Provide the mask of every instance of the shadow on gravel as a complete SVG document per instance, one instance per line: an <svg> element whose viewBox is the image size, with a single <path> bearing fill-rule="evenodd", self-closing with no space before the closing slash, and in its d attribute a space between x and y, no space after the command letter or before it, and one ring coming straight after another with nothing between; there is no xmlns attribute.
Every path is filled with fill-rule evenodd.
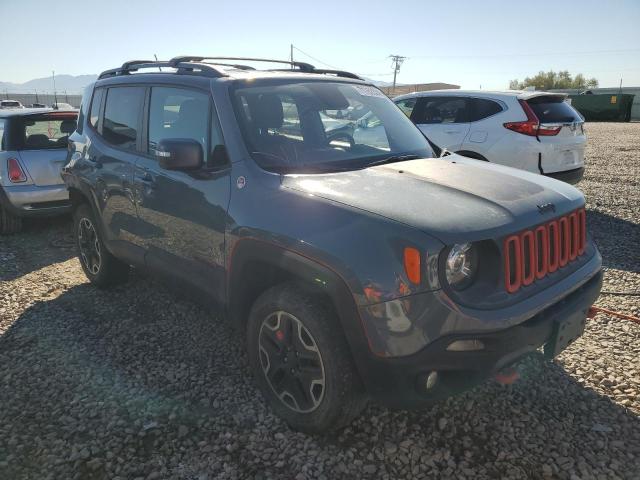
<svg viewBox="0 0 640 480"><path fill-rule="evenodd" d="M10 281L49 265L68 260L76 255L75 246L73 242L71 216L65 215L60 217L37 219L25 219L22 232L14 235L0 237L0 281Z"/></svg>
<svg viewBox="0 0 640 480"><path fill-rule="evenodd" d="M595 210L587 210L588 230L593 237L603 257L603 266L636 273L640 273L640 224L621 219Z"/></svg>
<svg viewBox="0 0 640 480"><path fill-rule="evenodd" d="M103 292L85 283L71 288L57 298L30 306L0 338L0 479L53 474L53 478L147 477L158 470L167 474L158 478L196 478L197 472L222 473L231 464L243 479L260 472L267 478L294 478L300 468L287 462L277 468L271 458L290 458L292 445L313 444L316 454L332 458L352 448L362 460L376 463L395 479L413 460L429 465L450 459L484 465L490 478L516 471L518 478L541 478L541 458L549 457L552 464L580 472L579 459L590 458L589 463L625 461L627 442L637 442L638 419L625 409L581 385L557 365L530 359L520 363L521 380L508 388L491 383L420 412L392 412L374 405L340 435L315 439L291 432L266 408L252 382L241 341L224 322L216 322L208 312L178 297L149 279L134 277L128 284ZM327 478L344 478L339 465L334 465ZM407 438L411 438L409 450L400 447ZM253 452L270 452L262 459Z"/></svg>

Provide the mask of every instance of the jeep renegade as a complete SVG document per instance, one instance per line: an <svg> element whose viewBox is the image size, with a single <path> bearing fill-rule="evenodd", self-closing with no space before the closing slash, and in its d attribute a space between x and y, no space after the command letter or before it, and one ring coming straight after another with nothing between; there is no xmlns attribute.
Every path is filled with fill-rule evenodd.
<svg viewBox="0 0 640 480"><path fill-rule="evenodd" d="M584 196L571 185L527 172L454 155L435 156L427 139L379 89L349 72L317 69L307 63L268 61L286 68L259 70L241 63L258 59L178 57L166 62L134 61L105 72L84 93L77 130L72 134L64 176L74 210L74 233L81 265L90 281L100 288L124 282L132 265L183 285L202 299L224 305L229 318L246 337L247 354L258 386L273 410L294 428L312 433L340 428L357 416L368 397L392 408L416 408L465 390L540 348L551 359L583 333L587 311L599 294L602 281L600 253L587 234Z"/></svg>

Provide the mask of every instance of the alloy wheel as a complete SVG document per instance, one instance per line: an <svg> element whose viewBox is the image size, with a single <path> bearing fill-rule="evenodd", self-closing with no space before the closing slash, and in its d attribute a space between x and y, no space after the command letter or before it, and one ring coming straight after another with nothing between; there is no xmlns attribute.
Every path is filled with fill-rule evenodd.
<svg viewBox="0 0 640 480"><path fill-rule="evenodd" d="M325 374L323 360L315 340L307 328L295 316L283 311L277 311L266 317L261 324L258 341L259 356L263 372L270 387L283 404L293 411L300 413L308 413L314 411L321 404L325 391Z"/></svg>
<svg viewBox="0 0 640 480"><path fill-rule="evenodd" d="M87 217L82 217L79 222L77 236L78 234L78 242L81 259L83 263L89 272L94 275L97 275L100 269L102 259L100 243L95 229L91 221Z"/></svg>

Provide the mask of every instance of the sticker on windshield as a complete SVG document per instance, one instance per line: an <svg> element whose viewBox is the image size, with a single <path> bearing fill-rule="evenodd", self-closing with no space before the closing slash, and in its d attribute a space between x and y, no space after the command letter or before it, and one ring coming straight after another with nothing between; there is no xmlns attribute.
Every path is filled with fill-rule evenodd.
<svg viewBox="0 0 640 480"><path fill-rule="evenodd" d="M385 95L377 88L372 86L362 85L354 85L354 87L358 93L359 93L364 96L381 97L385 97Z"/></svg>

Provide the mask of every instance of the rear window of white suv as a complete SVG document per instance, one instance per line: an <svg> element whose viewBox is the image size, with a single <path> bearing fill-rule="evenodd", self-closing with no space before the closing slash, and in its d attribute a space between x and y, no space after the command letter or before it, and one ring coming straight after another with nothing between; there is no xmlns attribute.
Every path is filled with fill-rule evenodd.
<svg viewBox="0 0 640 480"><path fill-rule="evenodd" d="M580 114L570 105L564 101L564 97L552 96L533 97L527 101L541 123L552 123L575 122L582 121Z"/></svg>

